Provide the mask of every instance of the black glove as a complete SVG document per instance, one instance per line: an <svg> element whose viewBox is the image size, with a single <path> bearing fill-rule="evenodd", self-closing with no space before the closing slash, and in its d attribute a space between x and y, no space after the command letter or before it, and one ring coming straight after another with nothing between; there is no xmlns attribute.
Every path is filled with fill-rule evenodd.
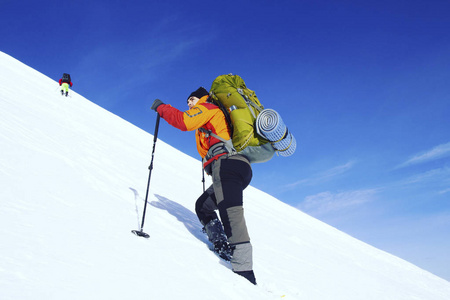
<svg viewBox="0 0 450 300"><path fill-rule="evenodd" d="M161 100L157 99L155 101L154 99L153 105L152 103L151 109L156 111L157 113L157 109L159 105L164 104Z"/></svg>

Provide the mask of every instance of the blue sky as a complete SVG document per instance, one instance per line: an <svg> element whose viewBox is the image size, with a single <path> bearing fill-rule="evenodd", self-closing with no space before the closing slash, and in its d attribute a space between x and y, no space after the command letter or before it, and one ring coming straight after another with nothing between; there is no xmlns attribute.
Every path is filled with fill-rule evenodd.
<svg viewBox="0 0 450 300"><path fill-rule="evenodd" d="M188 94L199 86L209 87L216 76L228 73L240 74L265 106L279 112L297 141L297 152L291 157L276 157L266 164L255 165L252 185L368 243L399 256L450 281L450 99L450 3L446 1L246 1L213 2L209 1L136 1L86 1L43 3L36 1L0 1L0 50L56 80L65 72L71 73L74 91L152 134L157 116L148 108L156 97L184 111ZM166 142L192 156L197 157L193 133L183 133L162 122L159 137ZM201 190L201 171L199 162L199 190Z"/></svg>

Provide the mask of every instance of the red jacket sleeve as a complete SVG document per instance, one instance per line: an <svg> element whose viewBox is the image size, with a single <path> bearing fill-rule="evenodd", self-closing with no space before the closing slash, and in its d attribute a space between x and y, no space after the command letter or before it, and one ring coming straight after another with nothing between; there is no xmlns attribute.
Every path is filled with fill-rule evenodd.
<svg viewBox="0 0 450 300"><path fill-rule="evenodd" d="M62 79L59 80L59 84L61 87L62 81Z"/></svg>
<svg viewBox="0 0 450 300"><path fill-rule="evenodd" d="M187 131L187 128L183 120L183 112L167 104L162 104L158 106L157 110L161 117L166 120L169 124L183 131Z"/></svg>

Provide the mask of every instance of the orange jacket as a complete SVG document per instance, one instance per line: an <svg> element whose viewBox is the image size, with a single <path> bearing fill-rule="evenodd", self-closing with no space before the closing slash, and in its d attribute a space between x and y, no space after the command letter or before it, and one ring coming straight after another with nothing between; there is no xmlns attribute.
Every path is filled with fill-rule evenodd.
<svg viewBox="0 0 450 300"><path fill-rule="evenodd" d="M196 130L196 137L197 149L201 157L205 157L210 147L221 141L211 136L206 137L206 134L198 130L198 129L202 127L227 140L231 138L224 114L222 112L219 107L211 103L206 102L208 95L200 98L196 105L187 111L183 112L167 104L162 104L158 106L157 110L161 117L167 121L171 125L183 131L189 131Z"/></svg>

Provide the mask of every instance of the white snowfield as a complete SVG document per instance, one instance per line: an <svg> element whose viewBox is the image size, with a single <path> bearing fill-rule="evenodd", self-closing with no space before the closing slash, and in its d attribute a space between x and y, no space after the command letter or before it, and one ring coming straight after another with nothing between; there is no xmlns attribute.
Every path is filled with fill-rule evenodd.
<svg viewBox="0 0 450 300"><path fill-rule="evenodd" d="M379 250L313 218L252 187L246 189L244 203L246 218L254 250L254 269L258 285L254 286L245 279L233 273L229 264L222 261L212 252L194 212L195 201L202 191L200 162L164 143L164 135L157 140L144 231L150 234L149 240L133 235L130 230L140 229L153 142L153 136L94 104L75 92L71 92L72 98L61 97L58 83L0 51L0 183L0 299L224 299L228 299L384 300L450 300L450 283L399 258ZM154 112L149 109L149 120L156 120ZM170 126L162 119L161 126Z"/></svg>

